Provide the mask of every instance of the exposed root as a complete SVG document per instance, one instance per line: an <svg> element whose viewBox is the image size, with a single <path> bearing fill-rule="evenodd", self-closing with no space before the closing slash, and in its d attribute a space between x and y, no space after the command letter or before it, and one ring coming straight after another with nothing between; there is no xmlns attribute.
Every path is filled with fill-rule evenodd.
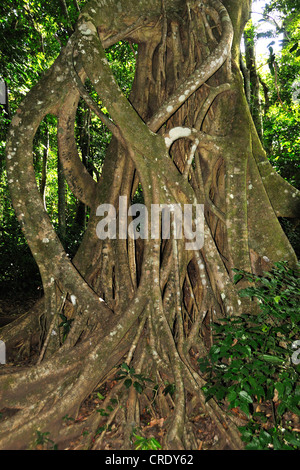
<svg viewBox="0 0 300 470"><path fill-rule="evenodd" d="M241 449L243 445L236 426L213 399L206 404L202 388L205 384L194 359L205 352L212 343L211 323L222 316L242 313L244 307L232 281L232 267L256 270L268 249L274 254L277 242L291 260L294 256L277 225L276 213L281 209L274 198L248 115L244 113L242 84L235 65L229 70L234 29L225 5L218 0L204 0L199 7L198 2L156 2L147 19L129 0L120 19L114 0L97 8L88 3L79 19L74 35L49 72L27 96L12 122L7 145L7 166L13 201L17 215L42 274L45 296L32 311L0 331L12 357L15 345L22 339L31 350L36 337L41 341L32 367L0 367L0 409L11 410L0 425L0 449L33 448L37 432L51 432L60 448L69 440L79 438L75 448L102 449L112 428L123 449L133 448L136 431L143 432L142 416L146 409L152 420L158 420L164 449L199 449L204 444L195 436L194 413L200 407L217 429L220 448ZM86 234L74 260L69 259L47 216L36 183L32 160L32 141L42 118L50 112L59 117L58 143L65 176L76 197L92 208ZM169 238L162 235L159 225L156 237L144 237L136 230L136 239L117 238L100 240L97 235L98 206L106 202L117 208L115 220L119 228L122 215L119 204L132 202L138 183L142 186L145 206L150 215L153 205L204 205L204 245L185 250L185 239L178 239L174 213ZM79 95L112 132L113 136L99 182L95 182L84 168L77 151L74 129ZM129 102L121 92L107 62L104 47L121 36L140 44L136 75ZM111 384L98 409L94 409L84 422L80 422L79 412L82 405L105 381ZM278 238L270 236L270 243L255 221L257 201L250 191L252 184ZM87 93L84 82L87 76L110 114L109 119ZM184 235L189 240L191 228L200 225L199 219ZM65 319L62 326L57 320L61 313ZM232 135L237 145L232 147Z"/></svg>

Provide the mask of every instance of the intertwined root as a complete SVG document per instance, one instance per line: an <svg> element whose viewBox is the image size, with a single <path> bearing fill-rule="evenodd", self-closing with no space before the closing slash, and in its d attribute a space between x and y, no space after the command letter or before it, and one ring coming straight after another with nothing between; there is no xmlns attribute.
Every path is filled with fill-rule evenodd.
<svg viewBox="0 0 300 470"><path fill-rule="evenodd" d="M239 314L244 309L232 281L232 268L257 271L268 268L276 255L294 260L294 254L278 223L277 216L294 212L296 191L280 180L288 196L279 200L273 186L273 174L259 143L247 108L240 75L231 50L234 29L226 9L219 0L199 2L151 2L140 11L128 0L121 0L123 15L116 16L115 0L108 2L91 0L83 11L74 34L60 56L39 84L30 91L13 118L7 142L7 168L14 208L41 273L45 296L40 308L2 330L1 337L10 346L23 336L30 345L35 332L39 334L40 350L34 364L24 368L2 368L0 378L0 408L14 410L14 414L3 421L0 432L0 448L7 449L32 447L37 432L50 432L59 445L76 436L87 426L91 432L80 444L85 448L101 448L105 431L93 440L103 416L96 409L83 425L76 422L66 427L63 418L67 415L75 420L82 402L108 378L112 379L120 364L125 364L139 376L147 377L159 386L163 375L174 387L175 393L171 400L160 393L159 411L166 420L164 449L188 449L197 447L189 419L194 409L201 405L214 421L227 446L234 449L242 447L237 429L213 400L205 404L202 389L204 383L190 351L203 355L211 344L211 323L226 314ZM90 220L80 248L72 262L68 257L45 211L37 186L32 161L32 141L41 121L48 113L58 116L58 146L65 177L76 197L90 207ZM193 251L185 250L185 240L176 240L174 219L170 239L98 239L96 230L98 205L106 203L118 208L119 196L125 197L131 203L139 183L142 187L145 205L149 214L153 204L191 205L204 204L204 246ZM113 134L98 184L94 181L81 162L74 137L74 130L79 95ZM150 397L132 383L126 390L125 379L113 386L104 403L116 398L118 404L107 416L107 426L114 422L122 426L123 448L130 448L133 428L139 426L141 409ZM135 78L130 101L123 96L109 67L103 48L123 38L139 43ZM87 76L110 115L109 119L87 93L84 84ZM234 19L243 18L243 7L234 3L239 12ZM241 24L234 23L235 32L242 31ZM60 324L61 313L64 317L65 331ZM260 222L267 219L267 227Z"/></svg>
<svg viewBox="0 0 300 470"><path fill-rule="evenodd" d="M131 448L132 434L140 425L140 411L146 406L151 405L154 389L158 395L158 405L152 409L156 417L160 411L167 419L165 428L164 449L177 449L192 448L196 440L191 430L186 407L191 415L195 408L204 407L204 402L201 387L204 383L189 364L184 364L173 346L173 359L166 363L158 356L155 349L146 347L150 337L149 328L150 319L144 314L143 320L129 331L129 335L119 343L117 351L107 351L103 354L105 340L95 341L99 334L99 327L88 340L62 354L61 349L56 355L36 366L17 372L15 368L0 377L1 390L6 390L1 402L4 409L11 408L13 403L16 414L2 422L0 440L1 448L6 449L26 448L34 444L37 432L50 432L59 448L68 441L81 435L84 428L89 430L88 434L79 444L79 448L101 448L105 432L113 422L118 423L123 441L123 448ZM110 411L105 419L105 428L99 436L98 432L103 416L96 408L84 423L76 423L65 427L64 417L76 418L81 402L105 380L117 378L117 366L124 356L123 369L124 376L110 391L101 405L101 410L107 410L113 398L115 405ZM215 421L220 434L226 439L225 443L233 448L241 448L238 434L218 406L214 404L205 407L207 412ZM161 374L171 383L175 375L175 397L167 399L161 392L163 383L161 379L158 388L150 387L141 393L147 379L153 378L153 384ZM160 356L172 357L167 344L165 348L160 347ZM124 384L127 379L132 379L132 384L128 390ZM99 359L104 355L111 360L100 364ZM177 385L182 379L181 391ZM135 380L139 385L134 385ZM189 395L190 401L186 402Z"/></svg>

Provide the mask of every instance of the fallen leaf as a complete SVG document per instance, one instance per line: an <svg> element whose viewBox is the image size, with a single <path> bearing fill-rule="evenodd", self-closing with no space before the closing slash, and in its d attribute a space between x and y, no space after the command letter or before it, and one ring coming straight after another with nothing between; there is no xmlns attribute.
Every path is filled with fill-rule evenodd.
<svg viewBox="0 0 300 470"><path fill-rule="evenodd" d="M231 411L233 411L239 418L243 420L247 420L247 418L241 413L239 408L237 406L236 408L232 408Z"/></svg>
<svg viewBox="0 0 300 470"><path fill-rule="evenodd" d="M193 421L196 422L197 422L204 418L205 416L204 414L200 414L198 415L194 417L193 416Z"/></svg>
<svg viewBox="0 0 300 470"><path fill-rule="evenodd" d="M151 427L158 425L159 427L163 427L164 422L165 418L161 418L159 419L153 418L150 422L148 426L148 427L152 428Z"/></svg>

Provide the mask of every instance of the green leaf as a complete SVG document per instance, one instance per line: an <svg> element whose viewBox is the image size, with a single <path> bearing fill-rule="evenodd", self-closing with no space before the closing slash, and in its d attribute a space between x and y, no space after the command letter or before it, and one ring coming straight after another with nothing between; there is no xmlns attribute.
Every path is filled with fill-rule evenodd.
<svg viewBox="0 0 300 470"><path fill-rule="evenodd" d="M257 399L264 398L265 398L265 392L262 386L257 386L253 392L253 394L257 396Z"/></svg>
<svg viewBox="0 0 300 470"><path fill-rule="evenodd" d="M290 432L287 433L286 432L284 436L286 441L290 444L297 447L300 447L300 440L298 436L294 433Z"/></svg>
<svg viewBox="0 0 300 470"><path fill-rule="evenodd" d="M125 363L122 363L121 368L122 369L127 371L128 373L130 370L129 366Z"/></svg>
<svg viewBox="0 0 300 470"><path fill-rule="evenodd" d="M160 449L162 448L160 444L155 438L152 438L150 439L151 449L156 450L156 449Z"/></svg>
<svg viewBox="0 0 300 470"><path fill-rule="evenodd" d="M115 380L121 380L125 378L126 376L127 378L127 374L125 375L121 372L119 370L119 374L118 372L115 378Z"/></svg>
<svg viewBox="0 0 300 470"><path fill-rule="evenodd" d="M260 356L264 361L274 364L282 364L286 361L285 360L273 355L264 354Z"/></svg>
<svg viewBox="0 0 300 470"><path fill-rule="evenodd" d="M261 430L259 435L259 439L263 447L267 447L270 442L271 444L272 439L271 435L266 431L265 430Z"/></svg>
<svg viewBox="0 0 300 470"><path fill-rule="evenodd" d="M143 377L143 381L148 382L152 382L153 384L153 380L149 378L145 377Z"/></svg>
<svg viewBox="0 0 300 470"><path fill-rule="evenodd" d="M247 445L245 448L247 450L262 450L262 447L260 442L258 438L254 438L253 441L248 444Z"/></svg>
<svg viewBox="0 0 300 470"><path fill-rule="evenodd" d="M135 381L133 384L134 387L139 394L141 394L143 391L143 387L139 382Z"/></svg>
<svg viewBox="0 0 300 470"><path fill-rule="evenodd" d="M100 434L106 429L106 425L102 426L97 429L95 434L96 436Z"/></svg>
<svg viewBox="0 0 300 470"><path fill-rule="evenodd" d="M291 53L297 50L298 48L298 42L294 44L289 50L290 54Z"/></svg>
<svg viewBox="0 0 300 470"><path fill-rule="evenodd" d="M277 436L274 436L273 439L273 443L272 441L274 449L275 450L280 450L282 449L282 445L280 441Z"/></svg>
<svg viewBox="0 0 300 470"><path fill-rule="evenodd" d="M124 383L124 384L127 389L131 387L132 383L132 379L129 378L125 380Z"/></svg>
<svg viewBox="0 0 300 470"><path fill-rule="evenodd" d="M285 411L286 411L287 407L285 402L281 402L278 406L277 408L277 412L278 416L282 416Z"/></svg>
<svg viewBox="0 0 300 470"><path fill-rule="evenodd" d="M213 345L210 349L210 355L215 355L219 353L220 351L220 347L216 345Z"/></svg>
<svg viewBox="0 0 300 470"><path fill-rule="evenodd" d="M233 278L233 283L236 284L243 278L243 275L241 274L235 274Z"/></svg>
<svg viewBox="0 0 300 470"><path fill-rule="evenodd" d="M168 384L163 391L164 396L165 395L170 394L172 397L175 392L175 388L176 389L174 382L173 384Z"/></svg>
<svg viewBox="0 0 300 470"><path fill-rule="evenodd" d="M275 384L275 388L278 392L278 395L280 399L283 398L285 387L283 383L279 382Z"/></svg>
<svg viewBox="0 0 300 470"><path fill-rule="evenodd" d="M245 402L241 402L239 406L242 411L249 417L250 415L249 404Z"/></svg>
<svg viewBox="0 0 300 470"><path fill-rule="evenodd" d="M144 381L144 376L141 374L134 374L134 378L135 378L140 381Z"/></svg>
<svg viewBox="0 0 300 470"><path fill-rule="evenodd" d="M232 390L228 393L227 398L230 403L234 401L236 399L237 395L237 393L233 390Z"/></svg>
<svg viewBox="0 0 300 470"><path fill-rule="evenodd" d="M100 413L101 416L109 416L109 413L108 413L103 409L102 408L100 409L95 410Z"/></svg>
<svg viewBox="0 0 300 470"><path fill-rule="evenodd" d="M248 403L253 403L253 401L250 395L244 390L239 392L239 396L240 396L242 400Z"/></svg>

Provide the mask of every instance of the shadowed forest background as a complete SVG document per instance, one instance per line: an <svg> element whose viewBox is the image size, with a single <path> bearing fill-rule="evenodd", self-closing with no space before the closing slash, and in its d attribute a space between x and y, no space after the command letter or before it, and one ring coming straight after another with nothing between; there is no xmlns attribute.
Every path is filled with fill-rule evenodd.
<svg viewBox="0 0 300 470"><path fill-rule="evenodd" d="M207 157L214 145L223 145L226 134L224 129L232 124L229 109L239 102L231 89L228 103L216 97L227 95L230 74L224 64L203 85L196 99L155 128L156 113L184 81L179 72L171 67L172 60L180 69L181 54L192 62L180 73L193 74L192 56L203 61L201 46L183 36L178 12L168 11L168 2L161 1L161 13L147 31L145 18L132 29L125 23L128 33L114 32L112 44L105 47L105 56L119 88L152 131L162 136L175 126L195 127L198 121L201 138L211 135L200 153L200 166L194 160L188 168L182 155L189 153L187 142L175 142L170 152L178 173L186 179L181 201L188 201L190 184L198 199L205 198L207 223L236 294L235 305L245 309L239 313L222 303L225 297L217 281L212 281L207 300L201 289L206 283L196 269L210 264L208 252L186 259L179 256L173 265L169 260L180 245L162 245L160 273L162 306L167 313L169 304L177 314L165 318L172 335L155 340L155 314L146 307L142 310L136 326L113 351L111 370L103 369L79 404L71 394L69 412L60 418L61 429L48 412L52 402L57 404L45 370L37 369L46 382L44 398L37 386L36 397L44 404L35 413L40 416L28 431L24 423L30 414L30 400L11 392L4 398L11 378L21 390L21 372L15 375L14 366L40 367L52 358L51 374L56 364L70 372L69 381L79 380L69 363L78 344L84 358L87 338L97 330L94 319L75 323L84 314L72 299L72 286L54 274L58 343L51 339L52 319L47 314L54 306L45 289L51 277L51 255L41 270L23 232L10 199L15 181L7 175L5 154L8 131L26 95L41 79L80 30L76 26L80 12L88 2L77 0L40 1L36 0L4 0L0 8L0 336L9 346L7 364L1 366L3 401L0 405L0 420L4 425L0 440L0 448L61 448L204 449L223 448L272 449L299 449L299 366L293 345L299 338L299 277L300 231L299 212L286 215L271 203L288 242L280 242L280 254L271 263L269 257L260 255L255 243L249 251L251 262L238 265L239 247L231 250L232 232L225 233L226 219L224 168L222 157L217 154L209 175ZM108 155L117 154L116 147L129 168L119 192L129 191L132 203L153 201L140 181L154 181L153 176L141 177L143 166L126 140L130 132L119 137L124 122L114 124L109 107L99 93L85 63L78 75L86 87L74 101L63 96L65 109L61 113L50 107L33 135L32 150L34 174L42 205L69 260L77 260L74 264L92 290L105 299L110 310L122 316L142 283L147 250L138 240L125 250L128 255L128 272L111 259L124 263L119 246L102 247L99 264L110 287L103 286L93 256L96 244L89 246L83 237L96 214L88 193L81 199L76 179L67 165L66 142L60 141L60 129L72 120L78 157L87 174L96 185L112 171L104 166ZM242 36L242 51L237 59L232 51L232 62L238 64L247 111L253 122L251 149L263 148L273 168L290 186L281 186L274 190L279 200L293 188L300 189L300 6L298 0L267 1L260 21L267 26L260 34L249 17ZM214 50L225 34L218 21L224 3L232 15L231 2L207 2L203 12L187 5L183 12L186 25L197 17L203 36L207 30L207 49ZM149 41L149 49L153 48L153 81L146 99L139 90L149 63L137 58L150 54L144 39L154 31L157 43ZM155 378L147 368L143 350L155 346L162 362L177 364L179 356L185 366L175 366L171 375L157 363ZM268 224L268 216L261 218L264 208L261 196L257 201L257 222L250 222L249 235ZM34 325L28 324L30 339L20 333L21 323L13 323L32 310L37 320ZM198 386L183 386L191 380L182 369L199 373ZM195 113L195 108L205 109L215 90L213 114ZM259 40L269 38L268 55L259 58ZM169 53L171 37L181 31L182 47L177 44ZM90 264L80 261L80 246L84 246L91 260ZM18 431L14 440L9 433L9 419ZM174 303L164 299L178 291L182 292ZM162 338L175 343L165 352ZM268 234L256 242L268 245ZM204 396L197 403L196 387ZM110 42L106 30L100 40ZM103 320L108 332L108 310ZM64 365L62 358L65 353L71 355ZM206 403L216 403L208 413ZM207 279L215 277L207 267ZM74 109L72 116L67 115L67 107ZM224 422L228 415L234 427ZM182 417L174 409L183 407ZM88 98L97 104L96 113ZM233 217L239 217L235 209L231 208ZM235 237L245 237L242 229ZM251 181L246 180L248 189L252 189Z"/></svg>

